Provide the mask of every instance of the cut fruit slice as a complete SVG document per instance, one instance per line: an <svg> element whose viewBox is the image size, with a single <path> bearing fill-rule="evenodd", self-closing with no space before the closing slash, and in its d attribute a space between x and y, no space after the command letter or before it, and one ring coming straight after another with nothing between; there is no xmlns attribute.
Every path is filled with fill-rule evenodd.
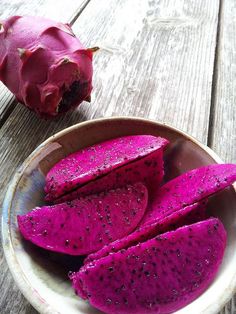
<svg viewBox="0 0 236 314"><path fill-rule="evenodd" d="M72 255L84 255L98 250L108 243L123 237L133 231L142 218L147 205L148 197L146 188L142 183L138 183L133 186L128 186L121 189L111 190L105 193L91 195L77 200L52 206L39 207L22 216L18 216L18 223L20 231L24 238L43 248L53 251L65 253Z"/></svg>
<svg viewBox="0 0 236 314"><path fill-rule="evenodd" d="M185 226L173 231L165 233L145 242L97 260L82 267L79 272L73 274L69 277L73 280L73 285L77 294L83 298L88 300L93 306L106 313L114 313L118 314L131 313L129 314L171 313L190 303L206 290L215 277L223 258L226 242L226 232L221 222L215 217L189 226Z"/></svg>

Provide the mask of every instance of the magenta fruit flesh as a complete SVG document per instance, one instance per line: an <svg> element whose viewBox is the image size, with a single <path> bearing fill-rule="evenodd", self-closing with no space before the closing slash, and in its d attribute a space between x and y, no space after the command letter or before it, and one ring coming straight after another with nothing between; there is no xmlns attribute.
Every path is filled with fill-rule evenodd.
<svg viewBox="0 0 236 314"><path fill-rule="evenodd" d="M226 242L226 232L221 222L215 218L210 219L187 226L182 227L176 230L165 233L143 243L118 252L87 264L81 268L79 272L71 274L70 278L72 279L74 288L77 294L83 298L88 299L91 305L106 313L117 314L152 314L156 313L163 314L172 313L193 301L205 291L211 283L216 275L223 258Z"/></svg>
<svg viewBox="0 0 236 314"><path fill-rule="evenodd" d="M128 164L144 157L159 150L162 158L162 149L169 143L166 139L149 135L138 135L134 136L126 136L106 141L80 150L66 157L53 166L47 175L46 180L45 192L47 193L46 200L53 201L65 194L66 194L81 187L87 183L103 176L120 167ZM162 162L159 167L160 169L160 174L158 174L158 179L163 176ZM111 179L114 179L113 174L107 183L104 184L109 186L114 184ZM125 177L129 176L126 172Z"/></svg>
<svg viewBox="0 0 236 314"><path fill-rule="evenodd" d="M203 220L207 218L206 209L206 202L200 202L183 208L164 218L156 221L149 225L138 227L135 231L121 239L117 239L117 240L106 245L98 251L88 255L84 262L85 263L92 261L121 250L126 249L130 247L146 241L153 237L165 232L177 229L179 227Z"/></svg>
<svg viewBox="0 0 236 314"><path fill-rule="evenodd" d="M22 216L18 216L18 223L20 231L24 238L41 247L52 251L64 253L72 255L84 255L98 250L108 243L125 236L133 231L142 218L147 205L148 197L146 188L142 183L137 183L133 186L127 186L121 189L111 190L105 193L95 194L69 202L50 206L39 207Z"/></svg>
<svg viewBox="0 0 236 314"><path fill-rule="evenodd" d="M153 221L161 219L186 206L202 200L232 184L236 179L236 164L214 164L195 169L185 173L168 182L158 189L142 220L141 225L149 224Z"/></svg>

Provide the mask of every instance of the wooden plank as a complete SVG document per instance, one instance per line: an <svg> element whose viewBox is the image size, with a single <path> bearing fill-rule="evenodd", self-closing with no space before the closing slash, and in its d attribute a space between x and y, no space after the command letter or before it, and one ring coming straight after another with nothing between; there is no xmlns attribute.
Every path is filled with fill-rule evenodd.
<svg viewBox="0 0 236 314"><path fill-rule="evenodd" d="M133 115L151 118L167 122L188 132L203 142L207 141L208 124L211 96L212 77L215 49L219 2L215 0L189 1L164 0L160 1L124 0L92 0L81 15L74 25L74 29L83 42L89 46L101 45L102 49L95 55L94 68L94 88L91 104L83 103L76 112L72 113L53 121L41 121L36 116L21 105L17 105L1 129L0 151L3 152L0 161L1 191L5 190L7 182L15 170L36 146L49 136L58 131L75 123L86 120L103 116L126 115ZM0 283L9 287L9 279ZM12 293L8 288L5 297ZM19 298L16 292L13 298Z"/></svg>
<svg viewBox="0 0 236 314"><path fill-rule="evenodd" d="M234 296L226 305L220 312L219 314L235 314L236 312L236 295L234 295Z"/></svg>
<svg viewBox="0 0 236 314"><path fill-rule="evenodd" d="M90 46L99 44L104 48L95 55L94 91L91 104L83 103L76 112L58 120L50 122L40 121L33 113L18 105L2 129L3 138L12 138L12 144L5 153L3 159L8 160L15 165L20 163L36 145L48 136L65 127L80 121L101 116L120 115L135 115L147 117L164 121L182 129L197 137L201 142L206 142L207 137L215 43L218 11L218 2L214 0L191 2L183 1L177 5L175 1L134 1L110 1L108 6L106 1L94 0L88 6L74 26L74 30L79 36L83 42ZM16 141L20 141L24 151L22 155L18 151L20 147ZM34 130L34 136L29 138L29 130Z"/></svg>
<svg viewBox="0 0 236 314"><path fill-rule="evenodd" d="M187 1L177 2L173 0L167 1L142 1L114 0L109 2L109 7L106 0L94 0L89 4L84 12L76 22L73 28L83 42L90 46L99 44L102 48L94 57L94 88L91 104L84 103L74 112L53 121L47 121L41 120L25 108L18 104L1 130L2 138L1 144L3 153L0 160L2 176L2 182L6 182L7 178L14 170L39 143L52 134L66 127L78 122L96 117L116 115L134 115L152 118L169 123L184 130L197 137L201 142L206 142L207 137L215 43L218 11L218 2L214 0L191 2Z"/></svg>
<svg viewBox="0 0 236 314"><path fill-rule="evenodd" d="M98 55L95 61L94 94L92 106L88 107L85 112L88 117L105 116L120 114L145 116L172 124L190 133L201 141L206 143L210 103L214 55L218 9L218 1L155 1L118 1L119 5L111 6L105 10L109 18L105 22L103 12L98 10L104 1L93 1L89 7L90 15L96 23L88 23L88 16L82 16L74 26L76 32L82 40L89 45L100 44L104 49ZM86 26L86 32L82 31Z"/></svg>
<svg viewBox="0 0 236 314"><path fill-rule="evenodd" d="M63 22L73 21L80 11L86 4L88 0L69 1L57 0L57 3L53 0L29 0L31 1L13 0L10 1L6 0L1 0L0 15L0 19L4 19L10 16L17 15L38 15L48 17L52 19L59 20ZM0 81L0 125L4 123L9 114L12 110L15 104L14 101L14 97Z"/></svg>
<svg viewBox="0 0 236 314"><path fill-rule="evenodd" d="M213 113L212 127L210 131L209 145L219 154L224 161L236 163L236 94L236 36L235 38L236 30L236 22L235 18L236 14L236 4L234 0L223 1L220 28L218 59L216 78L216 93L214 96L214 101L212 110L214 114Z"/></svg>
<svg viewBox="0 0 236 314"><path fill-rule="evenodd" d="M215 43L217 23L218 1L213 0L192 2L186 1L142 1L111 1L108 6L105 0L101 1L92 1L88 8L91 15L82 15L75 26L75 31L83 41L89 45L99 44L105 48L99 52L95 62L94 91L94 100L91 106L87 108L86 113L87 117L122 114L137 115L149 117L170 123L190 133L206 144L206 135L208 131L208 124Z"/></svg>
<svg viewBox="0 0 236 314"><path fill-rule="evenodd" d="M73 21L84 7L88 1L84 0L71 1L57 0L56 4L54 0L32 0L28 1L16 0L1 0L0 17L2 19L12 15L16 15L31 14L49 17L56 20L60 20L63 22ZM0 253L0 285L1 289L0 300L0 313L3 314L13 313L15 314L20 313L35 314L37 312L24 298L13 280L3 256L3 252L1 248ZM8 111L12 110L14 106L13 105L14 98L4 85L0 82L0 122L4 122L8 115ZM2 139L1 134L0 137L1 154L4 151L6 146L10 146L12 139L8 137L9 143L7 144L5 135ZM11 160L13 166L15 169L15 162ZM21 146L20 141L17 145ZM22 152L24 149L22 145Z"/></svg>
<svg viewBox="0 0 236 314"><path fill-rule="evenodd" d="M236 12L236 4L234 0L227 0L222 1L219 28L219 38L217 56L217 60L215 76L215 93L212 100L212 120L210 125L208 142L210 147L226 162L236 163L236 145L235 147L236 139L236 108L235 104L236 100L236 55L235 57L236 43L235 35L236 29L236 22L235 18ZM221 314L232 314L236 313L236 293L234 296L220 313Z"/></svg>

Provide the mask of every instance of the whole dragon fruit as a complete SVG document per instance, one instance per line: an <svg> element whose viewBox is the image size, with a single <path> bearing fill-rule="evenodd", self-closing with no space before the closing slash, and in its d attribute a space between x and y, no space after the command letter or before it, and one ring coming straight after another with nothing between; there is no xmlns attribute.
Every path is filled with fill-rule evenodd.
<svg viewBox="0 0 236 314"><path fill-rule="evenodd" d="M0 22L0 79L16 97L18 101L24 104L30 109L34 111L40 116L46 118L50 118L65 112L81 103L84 99L89 101L92 88L92 61L93 49L85 49L73 32L69 25L56 22L45 18L32 16L14 16Z"/></svg>

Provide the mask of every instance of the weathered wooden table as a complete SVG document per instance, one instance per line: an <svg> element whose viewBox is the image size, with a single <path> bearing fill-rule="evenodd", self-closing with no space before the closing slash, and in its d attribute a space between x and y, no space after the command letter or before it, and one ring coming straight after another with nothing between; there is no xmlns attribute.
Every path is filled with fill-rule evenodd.
<svg viewBox="0 0 236 314"><path fill-rule="evenodd" d="M42 121L17 102L9 91L1 83L0 88L0 181L1 187L0 202L2 202L8 182L16 169L38 144L54 133L74 124L82 121L99 117L119 115L138 116L164 121L187 132L209 146L226 162L236 162L236 8L235 0L101 0L56 0L0 0L0 17L5 18L11 15L31 14L45 16L73 24L73 30L86 46L100 46L101 50L95 55L94 66L94 87L91 104L84 103L74 112L53 121ZM0 256L0 314L37 313L30 304L25 300L12 279L1 251ZM222 313L236 313L236 297L223 309Z"/></svg>

